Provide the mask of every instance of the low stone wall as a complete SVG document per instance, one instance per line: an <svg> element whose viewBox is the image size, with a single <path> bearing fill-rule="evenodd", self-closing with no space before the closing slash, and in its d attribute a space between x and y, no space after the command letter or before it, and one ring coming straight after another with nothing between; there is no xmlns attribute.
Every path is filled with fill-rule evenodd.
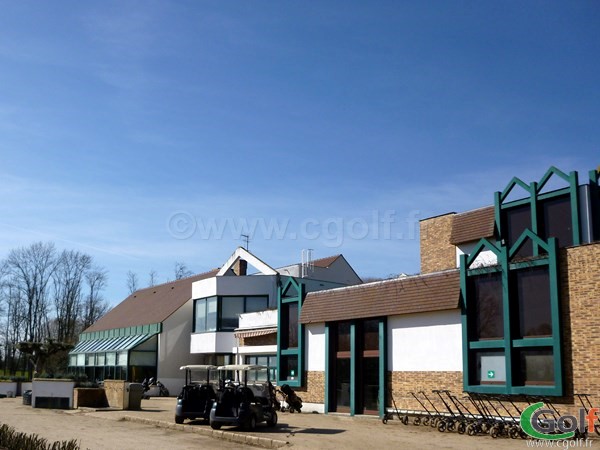
<svg viewBox="0 0 600 450"><path fill-rule="evenodd" d="M124 409L128 409L129 404L129 394L127 390L127 382L120 380L104 380L104 389L106 398L109 406L113 408Z"/></svg>
<svg viewBox="0 0 600 450"><path fill-rule="evenodd" d="M86 407L99 408L108 406L108 401L105 392L104 388L75 388L74 391L73 406L75 409L81 407Z"/></svg>

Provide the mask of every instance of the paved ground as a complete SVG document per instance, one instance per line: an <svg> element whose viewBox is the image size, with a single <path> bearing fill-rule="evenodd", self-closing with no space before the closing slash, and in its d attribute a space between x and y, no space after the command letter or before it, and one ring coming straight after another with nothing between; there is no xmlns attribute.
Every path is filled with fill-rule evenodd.
<svg viewBox="0 0 600 450"><path fill-rule="evenodd" d="M300 414L280 413L279 426L275 429L259 425L254 433L250 434L235 428L225 427L219 432L215 432L207 425L199 421L176 426L173 421L175 402L174 398L154 398L142 401L142 411L100 411L88 409L67 411L36 409L23 405L21 398L13 399L0 399L0 422L13 426L20 431L37 434L51 441L77 439L83 449L97 450L114 449L134 450L163 449L189 449L201 447L216 449L244 448L248 443L256 446L289 447L295 449L387 448L504 449L528 449L526 441L505 439L493 439L488 436L470 437L453 433L441 433L429 427L404 426L393 419L385 425L378 419L304 413ZM593 441L591 447L600 449L600 442Z"/></svg>

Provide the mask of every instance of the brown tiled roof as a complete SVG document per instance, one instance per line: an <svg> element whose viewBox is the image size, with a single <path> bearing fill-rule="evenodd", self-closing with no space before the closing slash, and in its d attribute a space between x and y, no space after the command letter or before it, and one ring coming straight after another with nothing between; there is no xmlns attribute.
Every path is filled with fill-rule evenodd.
<svg viewBox="0 0 600 450"><path fill-rule="evenodd" d="M494 236L494 207L490 206L454 215L452 229L450 239L450 243L455 245L472 241L477 241L482 238L489 238Z"/></svg>
<svg viewBox="0 0 600 450"><path fill-rule="evenodd" d="M139 290L132 294L92 325L84 332L91 332L142 325L158 323L162 322L187 302L192 297L192 283L197 281L215 276L218 270L214 270L206 273L196 275L171 282Z"/></svg>
<svg viewBox="0 0 600 450"><path fill-rule="evenodd" d="M459 270L452 270L431 274L414 276L376 282L360 285L316 292L307 294L302 309L300 321L305 324L373 317L388 316L435 311L448 310L458 308L460 287Z"/></svg>
<svg viewBox="0 0 600 450"><path fill-rule="evenodd" d="M328 267L335 261L340 257L343 255L339 254L337 255L331 256L318 259L312 261L313 265L317 267L327 268Z"/></svg>

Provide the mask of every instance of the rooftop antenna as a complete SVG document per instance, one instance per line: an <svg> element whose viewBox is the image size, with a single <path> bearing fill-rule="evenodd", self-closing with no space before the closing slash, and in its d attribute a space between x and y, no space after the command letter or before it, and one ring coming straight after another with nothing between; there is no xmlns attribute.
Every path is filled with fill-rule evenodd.
<svg viewBox="0 0 600 450"><path fill-rule="evenodd" d="M302 252L301 274L301 278L306 278L310 272L311 274L314 268L313 258L312 260L313 249L303 249Z"/></svg>
<svg viewBox="0 0 600 450"><path fill-rule="evenodd" d="M248 252L249 251L249 247L250 237L248 234L241 234L241 238L245 243L245 248Z"/></svg>

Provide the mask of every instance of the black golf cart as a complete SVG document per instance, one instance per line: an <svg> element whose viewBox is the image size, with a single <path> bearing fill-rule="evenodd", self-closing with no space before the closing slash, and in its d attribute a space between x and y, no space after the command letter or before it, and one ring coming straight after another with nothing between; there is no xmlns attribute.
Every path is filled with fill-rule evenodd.
<svg viewBox="0 0 600 450"><path fill-rule="evenodd" d="M267 426L275 426L277 422L277 413L275 409L276 402L274 389L269 379L269 371L266 366L256 365L229 365L218 367L220 386L217 396L217 400L213 405L210 415L210 424L213 429L220 429L222 425L242 426L247 430L254 430L257 423L266 422Z"/></svg>
<svg viewBox="0 0 600 450"><path fill-rule="evenodd" d="M217 383L216 372L217 366L211 365L187 365L180 367L180 370L185 370L185 384L177 398L177 404L175 410L175 422L179 424L183 423L185 419L200 419L209 420L210 413L213 403L216 399L216 389Z"/></svg>

